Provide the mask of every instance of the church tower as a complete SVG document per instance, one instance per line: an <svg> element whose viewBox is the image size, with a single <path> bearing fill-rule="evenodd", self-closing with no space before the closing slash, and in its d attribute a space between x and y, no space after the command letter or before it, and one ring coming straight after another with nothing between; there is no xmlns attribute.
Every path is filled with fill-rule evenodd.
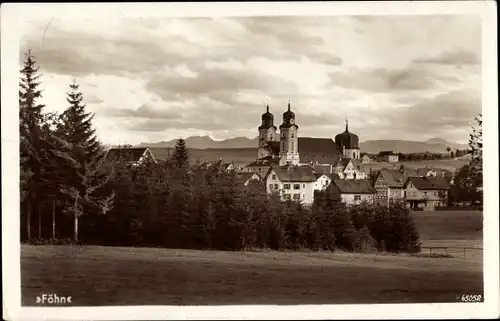
<svg viewBox="0 0 500 321"><path fill-rule="evenodd" d="M277 136L276 132L277 128L274 125L274 118L273 114L269 112L269 104L266 107L266 112L262 116L262 123L258 128L259 132L258 147L262 147L266 145L268 141L277 141L276 136Z"/></svg>
<svg viewBox="0 0 500 321"><path fill-rule="evenodd" d="M282 166L289 164L295 165L299 165L298 138L297 134L298 132L298 127L295 123L295 114L291 110L290 102L288 105L288 109L283 115L283 122L280 126L280 160L279 164Z"/></svg>

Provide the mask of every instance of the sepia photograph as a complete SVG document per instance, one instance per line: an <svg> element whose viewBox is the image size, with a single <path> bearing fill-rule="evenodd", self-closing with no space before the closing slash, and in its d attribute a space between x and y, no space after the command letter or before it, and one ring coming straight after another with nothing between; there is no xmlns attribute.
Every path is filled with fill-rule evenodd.
<svg viewBox="0 0 500 321"><path fill-rule="evenodd" d="M411 318L407 313L450 305L448 311L470 311L470 317L498 316L498 116L496 60L495 6L488 1L455 2L417 3L283 3L143 4L2 5L2 93L2 111L2 171L2 203L3 265L16 272L2 274L18 290L2 289L25 318L81 319L85 315L103 319L95 308L135 309L129 317L147 318L148 307L215 307L228 318L339 317L309 310L306 306L352 307L344 317L382 318L384 308L398 318ZM247 310L259 306L300 309L300 313L256 315ZM180 319L188 316L178 309L159 318ZM14 320L14 307L5 306L3 319ZM129 318L121 314L108 313L107 318ZM483 157L483 118L486 149Z"/></svg>

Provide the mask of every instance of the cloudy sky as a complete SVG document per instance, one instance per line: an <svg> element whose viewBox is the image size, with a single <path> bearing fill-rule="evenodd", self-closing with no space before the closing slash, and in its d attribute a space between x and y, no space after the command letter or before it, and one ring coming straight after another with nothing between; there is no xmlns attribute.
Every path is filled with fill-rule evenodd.
<svg viewBox="0 0 500 321"><path fill-rule="evenodd" d="M349 118L349 129L360 136L360 140L389 139L424 140L435 137L461 143L467 142L470 122L481 109L481 20L471 16L360 16L204 18L175 18L133 19L111 17L107 19L81 19L58 17L32 20L21 42L21 59L27 49L31 47L43 74L44 102L50 110L61 111L66 107L65 94L74 76L81 87L89 110L95 114L95 125L104 144L154 142L196 135L209 135L216 140L240 136L255 137L267 99L278 125L290 99L301 136L332 137L344 129L345 118Z"/></svg>

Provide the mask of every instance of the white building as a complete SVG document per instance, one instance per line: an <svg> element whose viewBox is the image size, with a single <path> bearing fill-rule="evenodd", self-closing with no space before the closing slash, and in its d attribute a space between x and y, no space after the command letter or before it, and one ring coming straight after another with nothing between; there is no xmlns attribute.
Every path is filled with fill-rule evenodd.
<svg viewBox="0 0 500 321"><path fill-rule="evenodd" d="M266 185L266 189L269 194L277 192L284 200L289 199L297 201L300 201L305 204L312 204L314 200L314 192L317 179L313 172L311 167L307 166L290 166L286 168L278 167L272 167L264 178Z"/></svg>
<svg viewBox="0 0 500 321"><path fill-rule="evenodd" d="M340 179L366 179L367 175L363 172L361 172L359 165L357 160L355 160L348 158L341 158L334 169L334 173L337 174Z"/></svg>
<svg viewBox="0 0 500 321"><path fill-rule="evenodd" d="M328 188L336 195L340 194L341 199L345 204L350 205L358 204L362 202L374 202L376 191L369 180L348 180L334 179Z"/></svg>

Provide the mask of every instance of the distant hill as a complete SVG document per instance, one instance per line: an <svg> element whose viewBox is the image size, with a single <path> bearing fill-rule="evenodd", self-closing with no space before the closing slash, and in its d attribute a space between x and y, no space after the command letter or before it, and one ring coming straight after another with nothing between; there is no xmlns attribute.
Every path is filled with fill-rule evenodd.
<svg viewBox="0 0 500 321"><path fill-rule="evenodd" d="M447 153L446 148L449 147L453 150L458 149L465 149L469 146L459 144L451 143L439 138L433 138L424 142L395 140L372 140L360 143L360 147L362 152L373 154L386 150L390 150L401 153L423 153L427 152L434 153ZM189 148L196 149L229 149L252 148L256 149L258 144L258 137L251 139L244 137L238 137L225 140L217 141L208 136L191 136L186 139L186 143ZM177 140L164 141L153 143L143 143L139 146L158 147L174 147Z"/></svg>
<svg viewBox="0 0 500 321"><path fill-rule="evenodd" d="M381 151L393 151L399 153L423 153L427 152L432 153L447 153L447 147L449 147L453 150L458 149L464 149L468 148L468 145L454 144L441 139L434 138L424 142L396 140L373 140L360 143L361 151L366 153L375 154Z"/></svg>
<svg viewBox="0 0 500 321"><path fill-rule="evenodd" d="M258 143L258 138L251 139L244 137L238 137L220 141L214 141L211 137L207 136L191 136L186 139L186 143L189 148L198 149L223 149L246 148L256 148ZM175 140L165 141L153 143L144 143L140 144L141 146L156 147L174 147L177 141L176 138Z"/></svg>

